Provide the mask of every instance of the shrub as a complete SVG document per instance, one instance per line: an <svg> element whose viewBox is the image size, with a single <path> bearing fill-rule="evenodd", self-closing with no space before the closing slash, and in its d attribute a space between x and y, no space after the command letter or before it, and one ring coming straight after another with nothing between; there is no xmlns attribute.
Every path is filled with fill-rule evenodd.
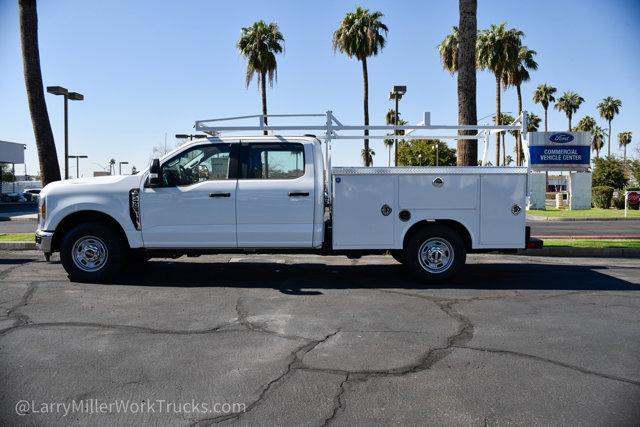
<svg viewBox="0 0 640 427"><path fill-rule="evenodd" d="M598 158L594 159L593 177L592 183L593 187L602 186L607 186L612 187L615 189L623 189L627 181L625 174L624 166L622 161L612 156L604 158Z"/></svg>
<svg viewBox="0 0 640 427"><path fill-rule="evenodd" d="M628 169L632 179L636 184L640 185L640 159L635 159L637 160L631 160L627 162ZM640 155L640 148L638 151Z"/></svg>
<svg viewBox="0 0 640 427"><path fill-rule="evenodd" d="M612 200L613 196L614 188L610 186L597 186L593 188L592 193L594 205L599 208L608 209L611 205Z"/></svg>
<svg viewBox="0 0 640 427"><path fill-rule="evenodd" d="M613 207L616 209L624 209L625 202L623 193L619 193L617 196L613 197L612 202Z"/></svg>

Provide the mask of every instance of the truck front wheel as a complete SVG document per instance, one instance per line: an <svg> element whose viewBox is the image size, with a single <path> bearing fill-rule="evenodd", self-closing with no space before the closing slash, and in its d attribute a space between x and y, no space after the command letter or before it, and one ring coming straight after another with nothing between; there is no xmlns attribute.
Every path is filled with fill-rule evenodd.
<svg viewBox="0 0 640 427"><path fill-rule="evenodd" d="M116 234L108 227L99 223L86 223L75 226L67 232L62 241L60 249L61 262L71 280L82 282L101 282L113 276L122 266L125 250L124 246Z"/></svg>
<svg viewBox="0 0 640 427"><path fill-rule="evenodd" d="M406 248L406 265L414 276L420 280L435 282L446 280L456 274L464 264L466 259L466 252L464 243L461 237L455 230L443 225L433 224L418 231L410 238Z"/></svg>

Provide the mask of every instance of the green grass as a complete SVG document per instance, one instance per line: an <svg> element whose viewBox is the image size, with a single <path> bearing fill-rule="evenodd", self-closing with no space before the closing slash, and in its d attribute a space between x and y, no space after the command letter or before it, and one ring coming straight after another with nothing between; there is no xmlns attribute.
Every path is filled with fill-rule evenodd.
<svg viewBox="0 0 640 427"><path fill-rule="evenodd" d="M584 218L624 218L624 210L593 208L589 210L573 210L557 209L554 207L547 207L547 210L530 210L526 213L531 216L548 217ZM628 210L628 217L635 217L640 218L640 210Z"/></svg>
<svg viewBox="0 0 640 427"><path fill-rule="evenodd" d="M589 248L629 248L640 249L640 239L544 239L544 247L566 247Z"/></svg>
<svg viewBox="0 0 640 427"><path fill-rule="evenodd" d="M0 242L35 242L35 237L34 233L8 233L6 234L0 234Z"/></svg>

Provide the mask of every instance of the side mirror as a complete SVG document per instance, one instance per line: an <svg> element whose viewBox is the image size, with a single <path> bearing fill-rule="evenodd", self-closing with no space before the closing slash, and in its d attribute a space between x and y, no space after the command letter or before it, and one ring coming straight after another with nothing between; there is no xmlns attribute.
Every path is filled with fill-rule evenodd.
<svg viewBox="0 0 640 427"><path fill-rule="evenodd" d="M150 167L148 179L148 184L151 186L158 186L161 184L160 173L160 164L159 159L153 159Z"/></svg>

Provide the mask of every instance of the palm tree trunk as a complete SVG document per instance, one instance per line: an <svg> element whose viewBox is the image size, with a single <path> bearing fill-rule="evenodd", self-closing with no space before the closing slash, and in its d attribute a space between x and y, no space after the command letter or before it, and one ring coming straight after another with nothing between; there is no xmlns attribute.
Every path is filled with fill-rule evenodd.
<svg viewBox="0 0 640 427"><path fill-rule="evenodd" d="M39 54L38 37L37 7L35 0L19 0L19 12L21 39L25 84L38 155L41 180L43 185L60 180L60 173L55 144L48 115L44 94Z"/></svg>
<svg viewBox="0 0 640 427"><path fill-rule="evenodd" d="M266 87L266 73L262 71L261 76L261 87L262 109L262 113L265 117L264 118L264 124L268 126L268 120L266 116L267 114L267 110ZM268 135L268 131L264 130L263 133L264 135Z"/></svg>
<svg viewBox="0 0 640 427"><path fill-rule="evenodd" d="M548 106L544 108L544 124L545 132L548 132L547 125L548 110Z"/></svg>
<svg viewBox="0 0 640 427"><path fill-rule="evenodd" d="M500 115L501 93L500 86L501 82L500 75L496 73L496 108L495 123L497 127L500 123ZM496 132L496 166L500 166L500 132Z"/></svg>
<svg viewBox="0 0 640 427"><path fill-rule="evenodd" d="M391 153L393 146L391 145L387 148L389 148L388 159L388 165L390 168L391 158ZM397 142L396 143L397 145Z"/></svg>
<svg viewBox="0 0 640 427"><path fill-rule="evenodd" d="M626 151L626 144L624 144L623 147L623 154L624 164L626 165L627 158Z"/></svg>
<svg viewBox="0 0 640 427"><path fill-rule="evenodd" d="M363 99L364 109L364 125L367 126L369 125L368 97L368 77L367 62L365 57L362 61L362 66L364 85L364 95ZM369 133L368 129L364 129L364 134L365 166L369 166L369 140L367 137Z"/></svg>
<svg viewBox="0 0 640 427"><path fill-rule="evenodd" d="M506 132L503 132L502 135L502 163L505 167L506 165L506 140L505 142L506 136Z"/></svg>
<svg viewBox="0 0 640 427"><path fill-rule="evenodd" d="M571 127L572 116L571 114L567 114L568 122L568 131L571 132L572 126Z"/></svg>
<svg viewBox="0 0 640 427"><path fill-rule="evenodd" d="M457 90L458 94L458 121L460 125L477 125L476 95L476 62L477 16L477 0L459 0L459 36ZM457 166L477 166L478 151L477 140L457 140ZM478 131L459 131L459 135L475 135Z"/></svg>
<svg viewBox="0 0 640 427"><path fill-rule="evenodd" d="M523 154L521 134L518 130L517 132L516 149L516 165L521 166L523 162L524 152ZM516 85L518 101L518 115L522 115L522 103L521 84Z"/></svg>
<svg viewBox="0 0 640 427"><path fill-rule="evenodd" d="M608 121L609 126L608 133L608 157L612 156L611 155L611 120Z"/></svg>

